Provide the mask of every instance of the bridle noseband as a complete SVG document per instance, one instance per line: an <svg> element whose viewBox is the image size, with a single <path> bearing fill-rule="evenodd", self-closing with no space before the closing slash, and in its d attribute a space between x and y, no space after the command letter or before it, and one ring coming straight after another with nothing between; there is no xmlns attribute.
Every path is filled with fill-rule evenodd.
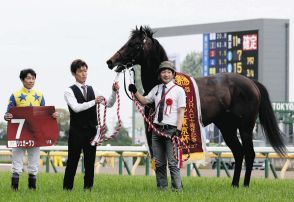
<svg viewBox="0 0 294 202"><path fill-rule="evenodd" d="M133 77L134 81L133 82L135 85L135 72L133 68L130 67L133 67L135 64L136 58L138 57L140 53L144 51L144 46L147 40L147 34L144 30L144 36L143 40L132 45L130 44L127 46L133 49L130 55L128 56L124 56L119 49L117 52L115 53L117 53L119 57L118 59L124 63L118 65L117 67L117 71L119 72L123 71L124 75L124 88L125 92L129 98L129 99L133 100L129 94L128 93L126 83L126 75L125 77L126 70L130 69L129 73L131 71L132 71L134 76Z"/></svg>
<svg viewBox="0 0 294 202"><path fill-rule="evenodd" d="M134 62L135 64L136 59L141 52L144 51L144 46L147 40L147 35L145 31L144 32L144 37L142 42L138 42L133 45L128 45L130 48L135 49L135 50L131 52L130 56L124 56L122 55L120 50L117 51L118 56L119 54L119 59L122 61L127 61L123 63L125 64L118 65L118 67L121 71L122 70L126 68L129 68L135 65Z"/></svg>

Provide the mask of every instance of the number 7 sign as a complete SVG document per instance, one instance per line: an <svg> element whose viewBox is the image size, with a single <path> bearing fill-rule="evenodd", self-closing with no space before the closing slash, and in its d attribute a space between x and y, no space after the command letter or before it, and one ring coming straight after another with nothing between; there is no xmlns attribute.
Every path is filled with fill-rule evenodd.
<svg viewBox="0 0 294 202"><path fill-rule="evenodd" d="M21 147L25 148L45 146L50 146L56 144L57 142L59 132L58 127L57 120L52 117L52 115L55 111L55 108L52 106L40 107L14 107L10 111L13 115L13 119L8 122L7 131L7 147Z"/></svg>
<svg viewBox="0 0 294 202"><path fill-rule="evenodd" d="M25 119L13 119L12 118L11 123L18 123L19 125L17 129L16 135L15 139L20 139L20 135L24 124L25 123Z"/></svg>

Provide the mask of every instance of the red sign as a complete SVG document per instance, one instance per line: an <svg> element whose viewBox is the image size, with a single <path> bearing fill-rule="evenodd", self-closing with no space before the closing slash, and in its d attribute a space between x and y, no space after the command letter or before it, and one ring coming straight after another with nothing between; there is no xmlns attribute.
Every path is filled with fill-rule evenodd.
<svg viewBox="0 0 294 202"><path fill-rule="evenodd" d="M57 143L58 135L59 131L57 121L52 115L55 111L54 106L40 106L36 107L13 107L9 112L13 114L13 118L8 122L7 131L7 146L10 147L28 148L32 147L49 146L53 145Z"/></svg>

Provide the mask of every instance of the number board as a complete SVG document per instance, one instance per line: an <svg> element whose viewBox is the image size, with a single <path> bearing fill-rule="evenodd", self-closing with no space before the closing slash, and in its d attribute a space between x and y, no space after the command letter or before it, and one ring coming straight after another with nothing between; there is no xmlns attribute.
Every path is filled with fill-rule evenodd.
<svg viewBox="0 0 294 202"><path fill-rule="evenodd" d="M258 79L258 30L252 30L250 31L229 32L217 33L207 33L203 35L203 76L215 75L216 73L227 72L231 73L231 72L240 74L253 79Z"/></svg>
<svg viewBox="0 0 294 202"><path fill-rule="evenodd" d="M55 108L52 106L42 106L38 107L13 107L9 112L14 115L12 120L8 122L7 131L7 147L16 147L25 148L45 146L49 146L53 145L57 143L58 135L58 127L57 120L52 117L52 115L55 111Z"/></svg>

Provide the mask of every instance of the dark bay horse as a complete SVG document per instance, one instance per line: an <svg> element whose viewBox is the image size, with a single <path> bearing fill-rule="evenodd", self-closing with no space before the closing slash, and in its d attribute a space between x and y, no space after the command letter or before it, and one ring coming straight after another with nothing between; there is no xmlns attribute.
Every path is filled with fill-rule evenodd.
<svg viewBox="0 0 294 202"><path fill-rule="evenodd" d="M277 153L282 155L286 155L286 148L283 142L282 135L278 127L271 104L267 90L261 83L249 79L241 75L228 73L223 73L213 76L195 78L199 91L201 104L202 120L204 126L213 123L219 128L227 145L232 151L235 161L235 165L234 176L232 182L232 187L238 187L243 160L245 156L246 168L244 183L245 188L249 186L250 180L255 154L253 143L253 129L258 115L265 134L268 140ZM146 96L153 87L159 83L157 73L157 69L162 61L168 60L165 50L153 36L153 31L148 27L141 27L132 31L130 38L107 62L109 68L112 69L117 66L117 71L121 71L123 66L138 64L141 66L141 79ZM151 134L146 131L147 139L150 148L151 140ZM236 131L239 130L241 142L240 142ZM148 114L148 108L145 108L145 113Z"/></svg>

